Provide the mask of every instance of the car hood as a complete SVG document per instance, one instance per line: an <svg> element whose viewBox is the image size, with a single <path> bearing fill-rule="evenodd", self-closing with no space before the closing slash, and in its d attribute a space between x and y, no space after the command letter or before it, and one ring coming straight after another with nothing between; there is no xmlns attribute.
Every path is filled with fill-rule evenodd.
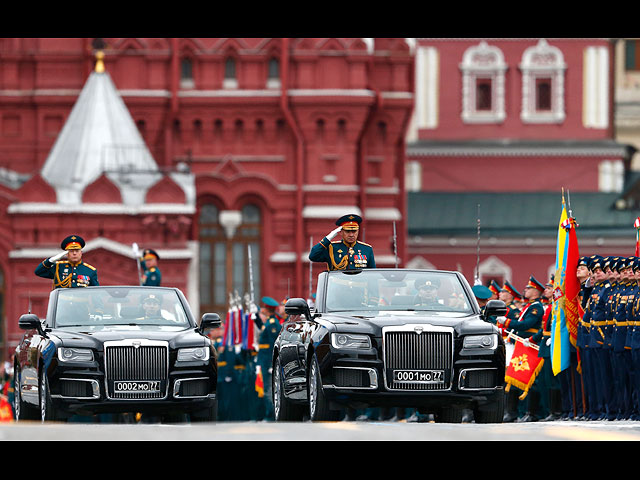
<svg viewBox="0 0 640 480"><path fill-rule="evenodd" d="M329 322L337 332L366 333L381 336L383 327L411 325L429 325L453 328L457 335L497 333L497 329L494 325L484 320L477 314L462 314L451 312L433 312L379 311L381 312L362 312L322 314L322 321Z"/></svg>
<svg viewBox="0 0 640 480"><path fill-rule="evenodd" d="M205 346L205 338L192 328L184 329L184 327L162 326L148 326L112 325L110 326L70 327L54 329L51 334L59 339L61 346L84 348L93 348L101 351L103 343L107 341L119 341L135 339L142 339L169 342L170 348L178 348L182 346Z"/></svg>

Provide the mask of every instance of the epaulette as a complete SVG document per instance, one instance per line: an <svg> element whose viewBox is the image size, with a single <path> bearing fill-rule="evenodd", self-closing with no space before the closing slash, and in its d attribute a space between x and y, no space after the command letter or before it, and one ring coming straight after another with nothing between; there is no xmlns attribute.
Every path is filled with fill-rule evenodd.
<svg viewBox="0 0 640 480"><path fill-rule="evenodd" d="M150 272L155 272L156 268L157 267L151 267L150 270Z"/></svg>
<svg viewBox="0 0 640 480"><path fill-rule="evenodd" d="M93 266L87 263L83 262L84 265L95 271L97 270L96 267Z"/></svg>
<svg viewBox="0 0 640 480"><path fill-rule="evenodd" d="M67 260L59 260L54 263L59 264L66 264L70 262Z"/></svg>
<svg viewBox="0 0 640 480"><path fill-rule="evenodd" d="M369 244L361 241L358 241L356 242L367 246L371 247L373 246Z"/></svg>

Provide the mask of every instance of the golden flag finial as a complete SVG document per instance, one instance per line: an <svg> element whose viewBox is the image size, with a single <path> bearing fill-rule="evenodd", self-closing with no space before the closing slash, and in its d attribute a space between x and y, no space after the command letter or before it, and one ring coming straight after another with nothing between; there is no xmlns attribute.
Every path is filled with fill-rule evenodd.
<svg viewBox="0 0 640 480"><path fill-rule="evenodd" d="M100 51L96 52L96 61L95 72L100 73L104 73L105 69L104 63L103 58L104 60L104 53L103 51Z"/></svg>

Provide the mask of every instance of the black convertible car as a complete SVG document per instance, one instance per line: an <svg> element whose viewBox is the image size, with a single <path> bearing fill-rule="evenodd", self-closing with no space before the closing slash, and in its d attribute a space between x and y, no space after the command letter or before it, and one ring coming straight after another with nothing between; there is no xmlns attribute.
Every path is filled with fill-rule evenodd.
<svg viewBox="0 0 640 480"><path fill-rule="evenodd" d="M218 314L205 313L198 326L182 292L176 288L124 286L120 287L94 287L53 290L50 294L46 321L33 314L23 314L19 320L19 326L26 331L14 354L15 413L17 419L63 420L73 414L86 415L113 413L138 412L167 419L186 419L185 414L193 421L215 421L216 415L217 353L206 333L209 329L219 327L221 323Z"/></svg>
<svg viewBox="0 0 640 480"><path fill-rule="evenodd" d="M284 308L289 315L276 341L273 354L273 397L276 421L301 421L307 414L312 421L337 420L343 408L394 407L416 408L419 412L433 414L439 422L461 422L464 408L473 410L475 423L498 423L502 421L504 408L505 349L503 340L496 327L485 319L492 315L506 315L506 305L498 300L490 301L482 314L465 278L457 272L386 269L323 272L319 275L315 310L311 311L304 299L296 298L288 300Z"/></svg>

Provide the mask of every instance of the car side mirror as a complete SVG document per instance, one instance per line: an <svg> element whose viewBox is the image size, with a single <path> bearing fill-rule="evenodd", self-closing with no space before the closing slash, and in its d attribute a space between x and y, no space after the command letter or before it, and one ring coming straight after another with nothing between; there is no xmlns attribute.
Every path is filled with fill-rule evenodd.
<svg viewBox="0 0 640 480"><path fill-rule="evenodd" d="M44 336L45 334L43 329L42 324L38 316L34 314L28 313L30 314L24 314L20 316L18 324L20 329L26 330L30 330L34 329L38 331L38 333Z"/></svg>
<svg viewBox="0 0 640 480"><path fill-rule="evenodd" d="M493 316L506 316L507 312L507 308L505 303L500 300L491 300L485 305L484 318L487 319Z"/></svg>
<svg viewBox="0 0 640 480"><path fill-rule="evenodd" d="M222 327L222 323L220 317L217 313L206 313L202 316L199 328L203 333L207 330L218 328Z"/></svg>
<svg viewBox="0 0 640 480"><path fill-rule="evenodd" d="M288 315L305 315L306 318L311 318L310 309L305 299L301 298L292 298L287 301L285 305L285 313Z"/></svg>

